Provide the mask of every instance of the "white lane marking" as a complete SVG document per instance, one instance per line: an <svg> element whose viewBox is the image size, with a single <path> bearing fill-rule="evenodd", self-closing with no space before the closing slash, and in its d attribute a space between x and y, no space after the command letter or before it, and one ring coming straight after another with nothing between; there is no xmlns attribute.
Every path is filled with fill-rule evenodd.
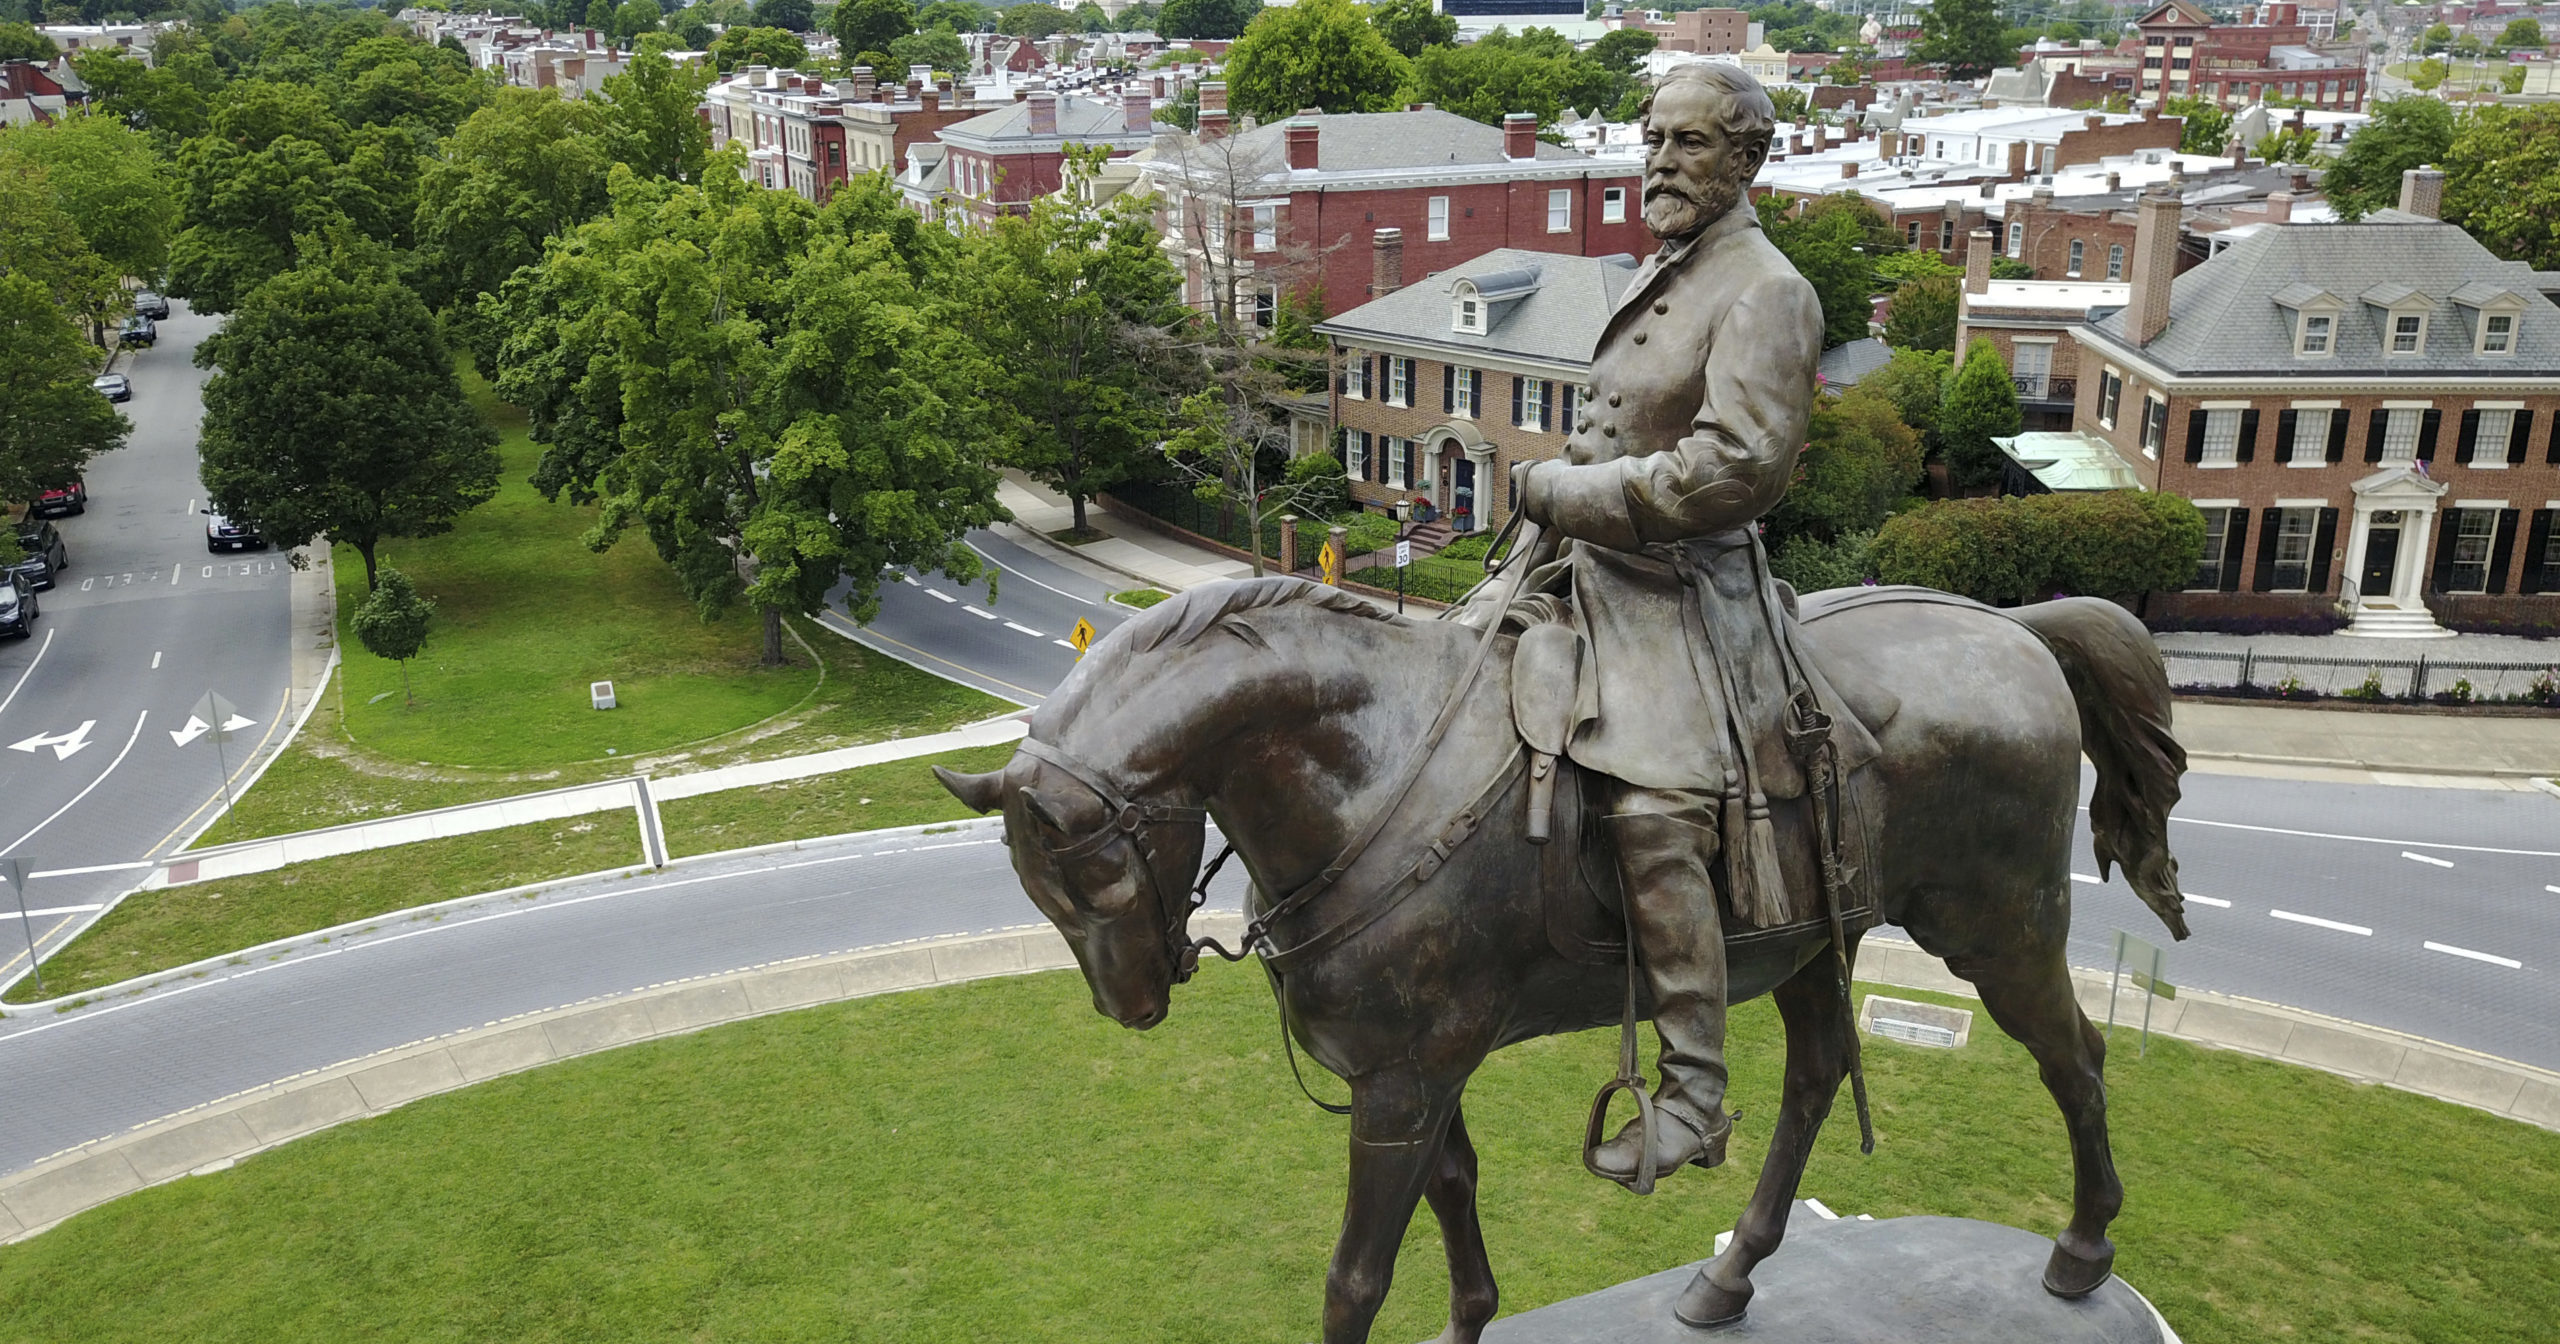
<svg viewBox="0 0 2560 1344"><path fill-rule="evenodd" d="M973 616L993 621L1002 619L995 612L973 605L966 605L963 609Z"/></svg>
<svg viewBox="0 0 2560 1344"><path fill-rule="evenodd" d="M2549 885L2547 884L2544 889L2548 893L2560 895L2560 885Z"/></svg>
<svg viewBox="0 0 2560 1344"><path fill-rule="evenodd" d="M1070 640L1062 639L1052 639L1052 643L1060 647L1066 648L1070 650L1074 650L1075 646Z"/></svg>
<svg viewBox="0 0 2560 1344"><path fill-rule="evenodd" d="M154 868L160 865L149 859L129 862L96 865L64 869L35 871L28 874L30 879L61 877Z"/></svg>
<svg viewBox="0 0 2560 1344"><path fill-rule="evenodd" d="M148 718L148 711L142 711L138 716L133 730L124 746L101 774L72 798L34 827L6 846L0 846L0 854L5 854L21 846L81 801L119 767L131 750Z"/></svg>
<svg viewBox="0 0 2560 1344"><path fill-rule="evenodd" d="M38 734L8 745L9 749L32 754L40 748L51 747L59 760L65 760L90 744L87 740L88 731L95 726L96 720L85 720L77 727L67 732L55 734Z"/></svg>
<svg viewBox="0 0 2560 1344"><path fill-rule="evenodd" d="M1023 571L1005 565L975 545L964 540L964 544L983 559L1003 572L1011 574L1061 596L1088 606L1096 605L1095 601L1045 583Z"/></svg>
<svg viewBox="0 0 2560 1344"><path fill-rule="evenodd" d="M2070 874L2071 881L2094 885L2104 885L2103 880L2096 876L2074 872Z"/></svg>
<svg viewBox="0 0 2560 1344"><path fill-rule="evenodd" d="M2177 816L2171 816L2171 821L2210 827L2318 839L2397 846L2415 846L2433 849L2514 856L2560 858L2560 850L2551 851L2507 848L2335 834Z"/></svg>
<svg viewBox="0 0 2560 1344"><path fill-rule="evenodd" d="M2400 855L2402 858L2438 867L2451 868L2455 867L2454 862L2426 855L2403 850Z"/></svg>
<svg viewBox="0 0 2560 1344"><path fill-rule="evenodd" d="M196 512L196 505L197 501L193 498L190 498L185 508L185 512L191 515Z"/></svg>
<svg viewBox="0 0 2560 1344"><path fill-rule="evenodd" d="M162 651L155 651L151 665L152 670L157 670L161 665L163 655Z"/></svg>
<svg viewBox="0 0 2560 1344"><path fill-rule="evenodd" d="M902 582L919 587L925 586L910 572L901 572L899 577Z"/></svg>
<svg viewBox="0 0 2560 1344"><path fill-rule="evenodd" d="M25 918L34 918L99 912L104 909L103 904L82 904L67 906L32 909L25 911Z"/></svg>
<svg viewBox="0 0 2560 1344"><path fill-rule="evenodd" d="M2272 908L2269 913L2274 918L2362 936L2372 936L2372 930L2368 927L2324 919Z"/></svg>
<svg viewBox="0 0 2560 1344"><path fill-rule="evenodd" d="M923 587L925 592L930 596L947 603L955 602L956 600L952 595L930 586L918 585Z"/></svg>
<svg viewBox="0 0 2560 1344"><path fill-rule="evenodd" d="M2518 960L2426 940L2421 945L2428 950L2514 969L2521 969L2522 963Z"/></svg>
<svg viewBox="0 0 2560 1344"><path fill-rule="evenodd" d="M4 713L29 679L48 651L58 629L48 629L43 642L7 696L0 699L0 713Z"/></svg>
<svg viewBox="0 0 2560 1344"><path fill-rule="evenodd" d="M2232 901L2198 895L2191 893L2183 893L2183 899L2188 902L2196 903L2212 907L2225 909L2232 908Z"/></svg>
<svg viewBox="0 0 2560 1344"><path fill-rule="evenodd" d="M172 582L173 586L177 585L183 573L183 565L173 565L172 572Z"/></svg>
<svg viewBox="0 0 2560 1344"><path fill-rule="evenodd" d="M1044 633L1011 621L1003 622L1007 628L1034 638L1045 638Z"/></svg>

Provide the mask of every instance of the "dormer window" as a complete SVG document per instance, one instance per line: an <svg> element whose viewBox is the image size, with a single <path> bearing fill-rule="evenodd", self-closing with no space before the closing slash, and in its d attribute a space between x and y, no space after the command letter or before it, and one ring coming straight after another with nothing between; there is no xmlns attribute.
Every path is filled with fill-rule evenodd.
<svg viewBox="0 0 2560 1344"><path fill-rule="evenodd" d="M2506 354L2512 350L2515 318L2513 314L2485 314L2483 321L2479 352L2483 354Z"/></svg>
<svg viewBox="0 0 2560 1344"><path fill-rule="evenodd" d="M1471 333L1480 333L1484 330L1481 300L1471 296L1460 296L1456 304L1455 329L1460 332Z"/></svg>
<svg viewBox="0 0 2560 1344"><path fill-rule="evenodd" d="M2424 322L2423 314L2395 314L2392 320L2390 351L2395 354L2417 353L2422 347Z"/></svg>
<svg viewBox="0 0 2560 1344"><path fill-rule="evenodd" d="M2365 291L2361 297L2365 303L2384 310L2378 321L2382 336L2382 349L2386 358L2423 354L2426 347L2428 317L2437 301L2406 284L2386 283Z"/></svg>
<svg viewBox="0 0 2560 1344"><path fill-rule="evenodd" d="M2451 298L2468 322L2476 354L2482 356L2509 356L2515 351L2522 314L2528 305L2527 296L2492 282L2475 282L2456 291Z"/></svg>
<svg viewBox="0 0 2560 1344"><path fill-rule="evenodd" d="M2299 353L2306 355L2324 355L2330 352L2334 323L2334 317L2325 314L2303 316Z"/></svg>
<svg viewBox="0 0 2560 1344"><path fill-rule="evenodd" d="M2295 352L2298 358L2330 358L2335 352L2339 314L2345 309L2345 301L2313 285L2295 283L2272 295L2275 303L2293 314L2295 334Z"/></svg>

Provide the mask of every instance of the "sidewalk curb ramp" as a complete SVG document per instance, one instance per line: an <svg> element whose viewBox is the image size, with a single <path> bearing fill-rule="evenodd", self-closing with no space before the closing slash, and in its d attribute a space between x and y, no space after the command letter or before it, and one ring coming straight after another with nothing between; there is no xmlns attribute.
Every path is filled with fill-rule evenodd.
<svg viewBox="0 0 2560 1344"><path fill-rule="evenodd" d="M413 1101L562 1060L765 1015L892 992L1072 967L1073 959L1060 935L1046 924L987 934L943 937L774 962L661 984L505 1019L390 1049L236 1094L68 1151L0 1180L0 1242L30 1238L75 1215L147 1186L226 1169L241 1159L340 1124L381 1114ZM2152 1005L2151 1030L2194 1043L2309 1067L2560 1130L2560 1074L2407 1035L2236 997L2189 991ZM1871 983L1970 996L1970 987L1913 944L1875 937L1864 943L1860 978ZM2108 1007L2108 977L2090 969L2073 971L2082 1009L2102 1021ZM1229 940L1242 932L1240 913L1203 913L1197 931ZM2128 988L2118 1004L2118 1020L2140 1019L2140 990Z"/></svg>

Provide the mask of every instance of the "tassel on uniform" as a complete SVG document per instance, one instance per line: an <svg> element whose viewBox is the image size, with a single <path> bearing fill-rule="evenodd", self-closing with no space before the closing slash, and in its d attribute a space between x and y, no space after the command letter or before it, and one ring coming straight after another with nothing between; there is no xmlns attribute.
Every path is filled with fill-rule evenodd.
<svg viewBox="0 0 2560 1344"><path fill-rule="evenodd" d="M1737 874L1736 882L1739 910L1746 922L1757 927L1777 927L1787 922L1788 915L1784 879L1767 798L1755 793L1750 797L1746 817L1750 875L1747 882Z"/></svg>

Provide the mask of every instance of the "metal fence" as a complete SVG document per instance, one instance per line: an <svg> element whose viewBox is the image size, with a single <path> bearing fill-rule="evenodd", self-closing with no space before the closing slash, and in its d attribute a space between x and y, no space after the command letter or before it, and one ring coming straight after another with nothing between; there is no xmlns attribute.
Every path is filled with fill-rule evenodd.
<svg viewBox="0 0 2560 1344"><path fill-rule="evenodd" d="M2348 658L2263 652L2252 648L2239 651L2162 650L2171 684L2181 690L2286 698L2334 697L2373 700L2532 704L2560 707L2560 648L2548 662L2489 662L2430 658L2422 654L2408 659Z"/></svg>

